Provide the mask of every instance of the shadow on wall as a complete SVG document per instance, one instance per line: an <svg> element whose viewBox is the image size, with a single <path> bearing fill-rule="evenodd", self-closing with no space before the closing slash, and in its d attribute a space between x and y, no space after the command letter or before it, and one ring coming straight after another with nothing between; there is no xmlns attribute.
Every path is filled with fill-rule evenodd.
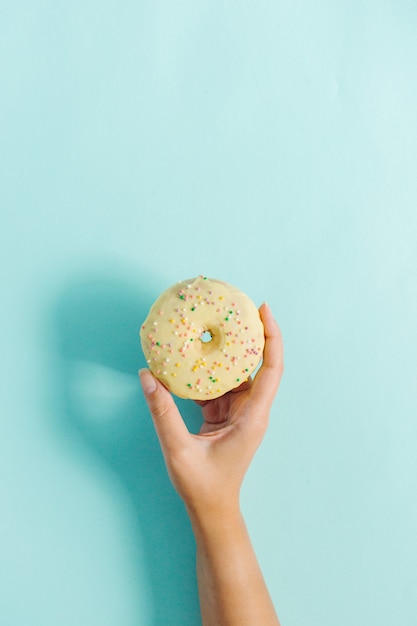
<svg viewBox="0 0 417 626"><path fill-rule="evenodd" d="M138 331L152 303L159 294L150 292L145 286L152 281L143 274L135 283L104 275L83 276L67 285L60 294L52 312L56 333L53 347L58 353L55 382L60 414L65 420L64 433L82 438L92 452L116 474L132 502L138 529L137 546L131 557L146 561L135 564L140 571L145 571L153 597L150 601L153 617L149 626L195 626L200 623L200 616L195 575L195 546L189 521L182 503L170 483L154 429L137 380L137 369L146 365L140 347ZM192 402L177 401L190 430L198 431L199 409ZM118 394L127 381L132 394Z"/></svg>

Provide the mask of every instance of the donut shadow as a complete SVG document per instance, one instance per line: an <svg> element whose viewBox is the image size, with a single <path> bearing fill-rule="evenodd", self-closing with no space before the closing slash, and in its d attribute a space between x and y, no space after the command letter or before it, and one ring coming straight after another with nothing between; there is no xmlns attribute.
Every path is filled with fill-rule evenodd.
<svg viewBox="0 0 417 626"><path fill-rule="evenodd" d="M52 305L48 322L53 328L52 350L54 361L52 381L55 406L54 414L60 417L54 428L76 457L81 446L84 454L93 455L93 462L103 465L114 477L129 500L130 509L133 513L133 537L129 536L129 572L137 573L138 584L144 572L150 597L145 600L151 608L149 626L194 626L201 623L195 572L195 543L185 509L169 480L153 425L137 379L137 369L146 365L139 343L139 328L156 296L146 285L152 281L144 274L132 280L120 274L101 271L76 277L61 288ZM190 430L196 432L201 421L199 408L193 403L175 399ZM146 626L138 617L137 623Z"/></svg>

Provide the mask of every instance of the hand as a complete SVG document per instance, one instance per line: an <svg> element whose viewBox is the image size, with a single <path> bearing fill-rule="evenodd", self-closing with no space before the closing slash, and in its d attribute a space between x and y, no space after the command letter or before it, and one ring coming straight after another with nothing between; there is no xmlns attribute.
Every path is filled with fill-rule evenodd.
<svg viewBox="0 0 417 626"><path fill-rule="evenodd" d="M169 391L146 369L139 371L141 382L154 423L171 480L190 513L198 516L220 511L234 505L238 506L240 488L247 469L266 431L271 406L279 386L283 371L283 345L280 331L268 306L264 303L259 309L265 332L265 345L262 364L254 379L249 379L237 388L217 399L196 402L201 406L204 422L198 435L189 432Z"/></svg>

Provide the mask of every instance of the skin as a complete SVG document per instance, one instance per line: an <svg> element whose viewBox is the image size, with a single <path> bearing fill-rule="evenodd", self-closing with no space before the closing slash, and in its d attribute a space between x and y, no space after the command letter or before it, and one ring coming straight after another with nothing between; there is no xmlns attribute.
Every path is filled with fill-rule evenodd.
<svg viewBox="0 0 417 626"><path fill-rule="evenodd" d="M259 310L265 330L265 345L262 364L254 380L250 379L234 390L216 399L197 403L201 406L204 420L199 434L190 434L168 390L145 369L139 372L144 394L151 413L171 481L185 504L195 536L197 549L197 577L203 626L279 626L279 622L249 537L239 504L240 489L248 467L267 429L271 405L278 390L283 371L283 344L280 330L268 306L264 303Z"/></svg>

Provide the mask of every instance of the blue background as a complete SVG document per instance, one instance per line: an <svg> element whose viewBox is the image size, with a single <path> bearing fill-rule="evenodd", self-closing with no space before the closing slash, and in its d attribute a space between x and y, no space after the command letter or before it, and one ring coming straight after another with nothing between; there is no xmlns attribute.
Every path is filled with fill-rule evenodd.
<svg viewBox="0 0 417 626"><path fill-rule="evenodd" d="M196 626L199 622L192 535L184 510L169 483L137 380L136 370L144 364L138 341L139 326L156 296L175 281L202 273L236 284L259 304L267 298L283 330L287 369L272 413L270 429L245 481L241 502L259 559L283 626L413 625L417 623L417 392L417 176L416 4L410 0L374 1L147 2L19 0L0 5L1 364L0 498L0 623L5 626ZM199 415L190 403L180 404L191 428L197 428Z"/></svg>

